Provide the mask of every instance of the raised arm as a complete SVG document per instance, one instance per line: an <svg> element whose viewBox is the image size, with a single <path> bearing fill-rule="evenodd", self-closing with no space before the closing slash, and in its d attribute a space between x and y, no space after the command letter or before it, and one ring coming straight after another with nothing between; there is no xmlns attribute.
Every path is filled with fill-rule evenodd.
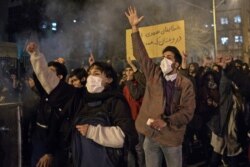
<svg viewBox="0 0 250 167"><path fill-rule="evenodd" d="M133 63L130 57L129 58L128 56L127 61L131 68L132 68L133 72L137 72L138 69L137 68Z"/></svg>
<svg viewBox="0 0 250 167"><path fill-rule="evenodd" d="M125 12L125 14L127 17L132 28L132 32L134 33L139 31L138 29L138 25L144 17L145 16L141 16L139 19L138 17L136 9L132 7L129 7L127 12Z"/></svg>
<svg viewBox="0 0 250 167"><path fill-rule="evenodd" d="M149 56L143 43L138 30L138 24L142 21L143 17L144 16L138 17L137 12L135 8L129 7L127 12L125 12L125 13L132 28L132 38L133 50L133 54L139 63L144 74L147 80L152 77L155 73L156 70L160 70L149 57Z"/></svg>
<svg viewBox="0 0 250 167"><path fill-rule="evenodd" d="M182 62L180 70L179 68L179 73L180 73L186 77L190 78L188 74L189 73L188 70L187 59L188 55L184 52L183 51L181 55L182 57Z"/></svg>
<svg viewBox="0 0 250 167"><path fill-rule="evenodd" d="M146 85L146 79L144 74L139 70L137 68L134 64L130 58L129 56L127 59L128 64L130 65L134 72L134 79L139 83L140 87L141 85L144 89Z"/></svg>
<svg viewBox="0 0 250 167"><path fill-rule="evenodd" d="M51 71L48 67L47 62L43 54L40 52L37 44L33 42L31 42L27 45L26 50L30 56L30 60L34 71L37 77L44 89L48 94L58 85L60 80L57 76L55 72Z"/></svg>
<svg viewBox="0 0 250 167"><path fill-rule="evenodd" d="M181 69L182 68L183 69L187 69L187 60L188 54L187 56L186 52L183 51L181 55L182 59Z"/></svg>
<svg viewBox="0 0 250 167"><path fill-rule="evenodd" d="M91 66L95 61L94 55L93 54L91 50L90 55L88 61L89 59L89 66Z"/></svg>

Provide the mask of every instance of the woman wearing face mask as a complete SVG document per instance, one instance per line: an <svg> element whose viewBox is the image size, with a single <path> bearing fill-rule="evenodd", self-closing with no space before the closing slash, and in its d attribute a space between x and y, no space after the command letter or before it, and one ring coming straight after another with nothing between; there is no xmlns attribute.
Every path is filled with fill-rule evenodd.
<svg viewBox="0 0 250 167"><path fill-rule="evenodd" d="M65 83L58 80L53 73L50 73L46 68L46 61L43 55L40 53L36 44L30 43L27 47L28 52L31 56L31 63L36 74L42 85L49 95L49 100L52 105L62 107L64 111L61 111L65 118L62 137L65 137L65 142L68 142L71 138L72 153L74 166L79 167L89 166L91 167L96 166L101 167L124 166L123 157L124 157L123 152L125 147L134 147L137 143L137 133L135 129L133 120L132 120L129 107L123 97L118 91L118 86L116 73L110 65L100 62L96 62L89 66L86 87L79 88L75 88ZM66 130L68 133L64 134Z"/></svg>

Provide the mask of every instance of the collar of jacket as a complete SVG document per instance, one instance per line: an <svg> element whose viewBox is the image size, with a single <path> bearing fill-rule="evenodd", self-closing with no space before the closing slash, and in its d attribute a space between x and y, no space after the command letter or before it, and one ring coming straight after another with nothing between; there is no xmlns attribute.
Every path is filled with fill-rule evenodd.
<svg viewBox="0 0 250 167"><path fill-rule="evenodd" d="M177 77L177 73L169 75L165 75L165 79L168 81L174 81Z"/></svg>

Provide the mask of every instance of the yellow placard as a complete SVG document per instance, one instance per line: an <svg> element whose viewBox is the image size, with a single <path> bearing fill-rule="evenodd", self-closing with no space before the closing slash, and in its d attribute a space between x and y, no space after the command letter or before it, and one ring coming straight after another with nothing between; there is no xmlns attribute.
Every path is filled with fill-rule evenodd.
<svg viewBox="0 0 250 167"><path fill-rule="evenodd" d="M171 22L163 24L152 26L143 27L139 28L139 31L143 42L149 55L149 57L153 58L162 56L162 52L165 47L170 45L178 48L180 52L186 51L185 50L185 29L184 20L180 20L182 21ZM133 55L132 42L131 35L132 31L133 30L130 29L126 30L126 55L132 59L135 59Z"/></svg>
<svg viewBox="0 0 250 167"><path fill-rule="evenodd" d="M15 43L5 42L0 42L0 57L4 57L17 58L17 45Z"/></svg>

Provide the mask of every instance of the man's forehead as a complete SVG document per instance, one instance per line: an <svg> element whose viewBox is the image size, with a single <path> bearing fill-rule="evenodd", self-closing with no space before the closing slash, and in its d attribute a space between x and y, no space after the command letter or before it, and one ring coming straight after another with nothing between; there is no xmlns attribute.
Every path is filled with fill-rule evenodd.
<svg viewBox="0 0 250 167"><path fill-rule="evenodd" d="M77 79L79 78L75 75L74 75L70 78L73 79Z"/></svg>
<svg viewBox="0 0 250 167"><path fill-rule="evenodd" d="M98 72L96 71L101 72L103 71L99 68L99 67L94 65L95 66L92 66L89 70L89 72Z"/></svg>
<svg viewBox="0 0 250 167"><path fill-rule="evenodd" d="M98 74L106 76L105 70L104 72L100 67L96 66L94 66L92 67L88 70L88 75L95 74L97 74L100 75Z"/></svg>
<svg viewBox="0 0 250 167"><path fill-rule="evenodd" d="M53 71L56 71L56 68L53 66L49 66L49 69Z"/></svg>
<svg viewBox="0 0 250 167"><path fill-rule="evenodd" d="M174 57L174 53L170 51L167 51L163 53L163 56L166 57Z"/></svg>
<svg viewBox="0 0 250 167"><path fill-rule="evenodd" d="M131 67L127 67L126 66L125 71L132 70L132 68Z"/></svg>

